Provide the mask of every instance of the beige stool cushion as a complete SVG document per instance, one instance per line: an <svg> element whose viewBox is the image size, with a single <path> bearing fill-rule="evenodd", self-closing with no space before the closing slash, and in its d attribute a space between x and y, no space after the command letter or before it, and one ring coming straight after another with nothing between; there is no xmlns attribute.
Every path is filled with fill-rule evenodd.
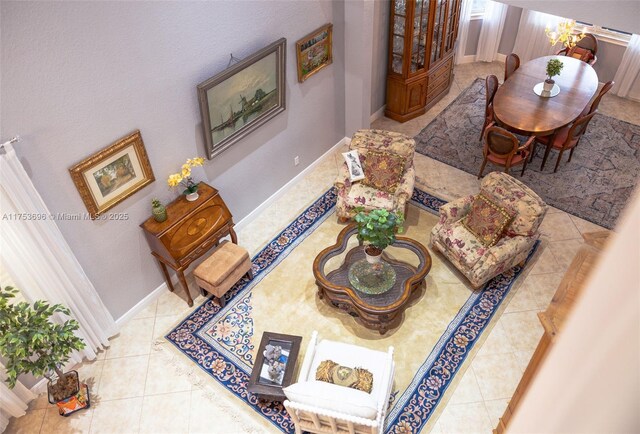
<svg viewBox="0 0 640 434"><path fill-rule="evenodd" d="M251 268L251 263L248 252L243 248L225 240L212 252L210 256L197 267L194 271L194 275L196 282L201 288L218 297L222 297L241 277L249 272Z"/></svg>

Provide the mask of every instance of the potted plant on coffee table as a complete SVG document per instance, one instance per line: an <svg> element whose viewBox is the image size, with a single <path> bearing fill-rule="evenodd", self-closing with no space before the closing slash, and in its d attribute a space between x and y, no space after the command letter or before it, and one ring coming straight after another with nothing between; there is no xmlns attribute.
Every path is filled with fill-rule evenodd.
<svg viewBox="0 0 640 434"><path fill-rule="evenodd" d="M552 58L547 62L546 69L547 78L544 82L543 87L544 92L549 92L552 90L555 83L552 77L559 75L564 65L562 61L556 58Z"/></svg>
<svg viewBox="0 0 640 434"><path fill-rule="evenodd" d="M70 316L70 310L61 304L50 305L47 301L38 300L32 305L26 302L12 302L19 290L7 285L4 289L0 287L0 354L4 357L7 376L6 380L10 388L14 387L20 374L30 373L37 377L45 376L49 381L48 385L49 401L55 403L65 400L79 393L80 387L77 370L63 373L61 368L69 359L71 353L75 350L82 350L85 346L85 342L74 334L80 327L75 319L68 319L61 323L51 321L51 316Z"/></svg>
<svg viewBox="0 0 640 434"><path fill-rule="evenodd" d="M403 227L404 217L402 213L390 212L384 209L376 209L367 212L361 207L355 209L357 213L354 218L357 225L357 238L362 242L366 243L365 252L367 259L370 263L375 263L380 261L380 256L383 250L394 242L396 233L402 233Z"/></svg>

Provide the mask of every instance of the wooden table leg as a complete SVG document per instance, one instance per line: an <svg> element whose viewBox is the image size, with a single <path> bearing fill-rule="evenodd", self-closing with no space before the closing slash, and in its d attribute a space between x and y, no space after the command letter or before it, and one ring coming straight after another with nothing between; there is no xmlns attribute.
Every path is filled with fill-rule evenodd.
<svg viewBox="0 0 640 434"><path fill-rule="evenodd" d="M237 245L237 236L232 226L231 228L230 226L229 231L231 239L232 242Z"/></svg>
<svg viewBox="0 0 640 434"><path fill-rule="evenodd" d="M183 270L176 270L176 273L180 282L184 289L186 293L188 306L191 307L193 306L193 300L190 294L189 290Z"/></svg>
<svg viewBox="0 0 640 434"><path fill-rule="evenodd" d="M160 265L166 282L168 287L171 292L174 292L174 288L169 274L165 264L162 261L158 260L158 261Z"/></svg>

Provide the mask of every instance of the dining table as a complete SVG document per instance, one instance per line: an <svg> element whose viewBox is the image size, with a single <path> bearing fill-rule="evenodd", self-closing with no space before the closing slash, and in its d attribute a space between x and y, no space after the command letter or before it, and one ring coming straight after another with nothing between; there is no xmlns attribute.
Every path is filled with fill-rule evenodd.
<svg viewBox="0 0 640 434"><path fill-rule="evenodd" d="M532 59L521 66L498 88L493 101L493 111L498 124L504 126L513 131L528 136L544 136L553 134L556 130L574 121L581 113L593 97L598 88L598 77L593 67L585 62L571 57L553 55ZM545 80L547 62L553 58L560 60L564 65L560 74L553 79L559 87L561 91L554 97L540 96L534 92L534 87Z"/></svg>

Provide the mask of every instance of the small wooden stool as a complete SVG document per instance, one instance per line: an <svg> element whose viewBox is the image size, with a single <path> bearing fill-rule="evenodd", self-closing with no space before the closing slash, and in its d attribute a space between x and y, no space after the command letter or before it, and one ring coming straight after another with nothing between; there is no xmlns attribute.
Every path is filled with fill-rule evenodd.
<svg viewBox="0 0 640 434"><path fill-rule="evenodd" d="M215 296L218 300L221 307L225 306L224 294L246 274L250 279L254 279L251 267L251 263L248 252L243 248L231 242L225 240L213 251L211 255L194 270L194 275L196 282L201 289L203 296L207 292Z"/></svg>

